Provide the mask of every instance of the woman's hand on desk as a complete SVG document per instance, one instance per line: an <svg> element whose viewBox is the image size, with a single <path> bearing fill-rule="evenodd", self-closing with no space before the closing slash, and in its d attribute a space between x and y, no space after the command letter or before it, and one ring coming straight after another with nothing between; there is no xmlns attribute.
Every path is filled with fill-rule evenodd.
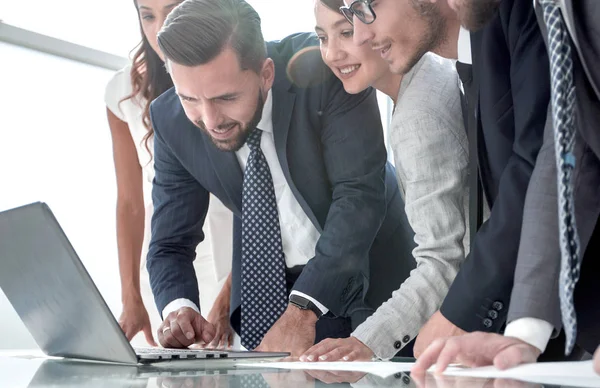
<svg viewBox="0 0 600 388"><path fill-rule="evenodd" d="M230 349L233 345L234 332L230 325L229 315L230 311L230 306L231 284L232 278L230 273L214 303L208 315L207 319L215 328L216 333L214 338L209 344L198 344L201 346L206 348L225 349Z"/></svg>
<svg viewBox="0 0 600 388"><path fill-rule="evenodd" d="M230 308L229 299L225 300L221 300L217 299L208 315L207 320L215 327L216 333L213 341L203 347L218 349L230 349L233 345L233 341L234 333L231 327L229 317L229 312Z"/></svg>
<svg viewBox="0 0 600 388"><path fill-rule="evenodd" d="M125 303L123 307L123 310L119 319L119 324L126 336L128 341L131 341L134 336L141 331L144 333L147 343L152 346L158 346L153 337L151 326L148 314L140 298L139 302Z"/></svg>
<svg viewBox="0 0 600 388"><path fill-rule="evenodd" d="M374 355L373 351L359 340L353 336L341 339L326 339L308 349L300 358L300 361L328 361L328 362L341 360L344 361L358 361L371 360Z"/></svg>

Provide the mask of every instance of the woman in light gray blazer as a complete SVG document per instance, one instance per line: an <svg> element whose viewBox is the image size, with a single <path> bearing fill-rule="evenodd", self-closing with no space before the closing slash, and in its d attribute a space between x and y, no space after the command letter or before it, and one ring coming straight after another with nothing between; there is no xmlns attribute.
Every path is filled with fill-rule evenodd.
<svg viewBox="0 0 600 388"><path fill-rule="evenodd" d="M328 339L312 347L300 359L304 361L321 361L370 359L374 357L389 359L415 338L420 329L432 314L438 310L468 251L468 186L467 182L468 160L468 143L462 117L458 76L455 71L453 62L428 52L404 75L393 74L378 52L371 49L368 44L358 46L353 43L353 27L338 10L343 4L343 0L315 0L316 31L321 43L321 53L325 62L342 82L347 93L357 93L372 86L390 97L395 104L387 139L394 158L399 186L404 197L407 215L415 234L416 247L413 252L417 267L391 298L346 339Z"/></svg>

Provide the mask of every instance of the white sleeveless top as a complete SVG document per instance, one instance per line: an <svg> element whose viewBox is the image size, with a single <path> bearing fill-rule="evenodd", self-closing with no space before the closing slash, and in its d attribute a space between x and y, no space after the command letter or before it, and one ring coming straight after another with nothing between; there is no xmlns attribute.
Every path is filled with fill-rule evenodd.
<svg viewBox="0 0 600 388"><path fill-rule="evenodd" d="M147 205L151 200L151 186L154 176L154 169L153 160L145 145L144 138L148 131L144 125L142 118L145 105L145 100L139 96L121 101L124 97L128 96L132 93L131 76L131 63L124 68L114 74L112 78L108 83L105 90L105 101L106 105L115 116L128 124L131 135L135 144L140 165L142 168L144 176L144 198ZM153 137L150 137L148 144L149 149L153 150Z"/></svg>

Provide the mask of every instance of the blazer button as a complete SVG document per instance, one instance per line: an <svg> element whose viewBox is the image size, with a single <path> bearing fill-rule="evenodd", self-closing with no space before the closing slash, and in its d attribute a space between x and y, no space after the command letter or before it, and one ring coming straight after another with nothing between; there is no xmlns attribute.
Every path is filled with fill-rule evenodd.
<svg viewBox="0 0 600 388"><path fill-rule="evenodd" d="M492 320L488 318L485 318L482 322L485 327L487 328L491 328L493 324Z"/></svg>
<svg viewBox="0 0 600 388"><path fill-rule="evenodd" d="M407 335L405 336L404 336L402 340L404 343L408 343L410 341L410 337Z"/></svg>
<svg viewBox="0 0 600 388"><path fill-rule="evenodd" d="M495 310L489 310L487 316L488 314L488 317L494 320L498 318L498 312Z"/></svg>
<svg viewBox="0 0 600 388"><path fill-rule="evenodd" d="M402 343L400 341L396 341L394 344L394 348L396 349L400 349L402 347Z"/></svg>
<svg viewBox="0 0 600 388"><path fill-rule="evenodd" d="M492 304L492 308L495 310L500 311L502 310L504 306L502 302L498 301L496 301Z"/></svg>

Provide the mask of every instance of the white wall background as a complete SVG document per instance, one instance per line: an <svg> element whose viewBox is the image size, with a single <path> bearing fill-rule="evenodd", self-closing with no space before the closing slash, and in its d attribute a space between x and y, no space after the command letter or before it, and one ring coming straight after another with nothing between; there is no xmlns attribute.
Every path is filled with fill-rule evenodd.
<svg viewBox="0 0 600 388"><path fill-rule="evenodd" d="M0 84L2 88L0 95L0 211L35 201L43 201L48 203L112 309L119 313L119 290L115 234L115 205L116 191L112 162L110 134L107 127L103 102L103 89L113 71L98 68L0 42L0 58L11 58L2 64L9 68L0 72ZM30 348L34 343L0 290L0 348Z"/></svg>
<svg viewBox="0 0 600 388"><path fill-rule="evenodd" d="M62 0L56 1L40 0L14 1L7 0L0 2L0 19L6 23L64 40L126 57L139 40L139 30L133 0L104 0L85 4L80 0ZM280 39L294 32L312 31L314 25L312 4L314 0L247 0L262 17L263 33L266 40Z"/></svg>
<svg viewBox="0 0 600 388"><path fill-rule="evenodd" d="M110 135L106 120L103 98L105 85L113 71L84 64L0 42L0 211L35 201L47 201L115 316L120 313L120 288L118 276L115 223L116 192ZM0 19L6 23L81 45L126 57L139 40L137 17L132 0L105 0L84 5L81 0L50 1L46 0L0 1ZM294 32L313 30L312 0L249 0L262 17L265 40L279 39ZM28 348L37 347L0 289L0 348ZM379 105L386 107L387 99L382 97ZM382 110L382 117L387 117L387 107Z"/></svg>

